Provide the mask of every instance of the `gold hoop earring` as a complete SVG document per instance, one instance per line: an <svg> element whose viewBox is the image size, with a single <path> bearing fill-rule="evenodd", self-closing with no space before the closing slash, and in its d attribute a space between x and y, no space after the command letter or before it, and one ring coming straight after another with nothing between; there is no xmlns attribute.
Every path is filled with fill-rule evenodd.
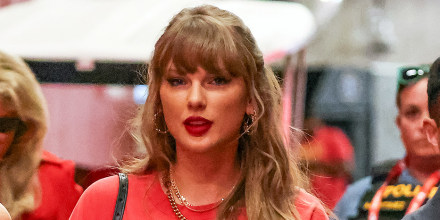
<svg viewBox="0 0 440 220"><path fill-rule="evenodd" d="M162 134L166 134L168 133L168 129L167 128L165 123L165 130L161 130L158 125L158 123L159 113L155 113L154 116L154 123L156 132Z"/></svg>
<svg viewBox="0 0 440 220"><path fill-rule="evenodd" d="M251 129L254 124L256 120L256 116L257 114L255 108L253 111L253 114L247 115L247 119L246 117L243 127L243 131L246 135L247 134L251 132Z"/></svg>

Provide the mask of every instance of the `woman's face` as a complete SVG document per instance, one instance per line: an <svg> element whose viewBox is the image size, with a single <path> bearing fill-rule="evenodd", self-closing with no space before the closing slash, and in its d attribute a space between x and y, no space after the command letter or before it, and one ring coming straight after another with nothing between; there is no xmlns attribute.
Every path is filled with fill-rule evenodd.
<svg viewBox="0 0 440 220"><path fill-rule="evenodd" d="M428 106L427 85L427 77L414 84L403 89L400 95L400 103L399 113L396 119L396 123L400 131L402 140L406 149L407 153L413 156L429 156L435 153L434 146L429 143L426 136L423 132L423 120L425 117L429 117Z"/></svg>
<svg viewBox="0 0 440 220"><path fill-rule="evenodd" d="M240 129L245 113L249 114L253 114L253 107L247 96L245 83L242 77L235 77L209 73L202 68L198 67L196 72L184 75L178 74L175 67L171 65L166 73L163 77L160 89L160 97L166 124L171 134L176 140L177 151L184 149L200 153L214 151L220 152L227 149L235 149L238 145L238 139L240 135Z"/></svg>
<svg viewBox="0 0 440 220"><path fill-rule="evenodd" d="M13 142L16 130L16 126L12 126L14 125L8 122L8 123L4 122L4 120L0 126L0 158L4 158L3 157ZM2 118L9 118L14 116L9 112L6 109L2 102L0 102L0 120L2 120Z"/></svg>

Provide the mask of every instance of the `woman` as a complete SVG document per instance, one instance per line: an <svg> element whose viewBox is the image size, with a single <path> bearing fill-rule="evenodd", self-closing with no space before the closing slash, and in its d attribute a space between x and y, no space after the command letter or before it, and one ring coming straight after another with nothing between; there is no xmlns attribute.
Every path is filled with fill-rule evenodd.
<svg viewBox="0 0 440 220"><path fill-rule="evenodd" d="M13 219L29 220L36 219L67 219L80 195L82 190L74 181L74 164L70 161L63 161L42 149L41 145L47 129L47 107L39 84L32 72L22 60L0 52L0 201L6 208Z"/></svg>
<svg viewBox="0 0 440 220"><path fill-rule="evenodd" d="M328 219L319 201L300 188L304 180L284 143L280 126L280 87L273 73L264 67L263 57L250 31L235 14L210 6L201 6L183 10L174 17L156 44L148 73L149 96L139 115L134 121L134 136L145 150L146 154L133 160L125 169L128 173L128 191L123 219L308 219ZM70 219L112 219L118 192L118 178L114 176L99 181L88 188L75 208Z"/></svg>

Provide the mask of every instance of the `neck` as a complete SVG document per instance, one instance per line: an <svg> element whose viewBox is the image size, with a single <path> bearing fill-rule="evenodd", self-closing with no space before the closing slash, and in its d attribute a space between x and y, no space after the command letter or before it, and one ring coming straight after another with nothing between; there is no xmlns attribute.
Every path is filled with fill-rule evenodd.
<svg viewBox="0 0 440 220"><path fill-rule="evenodd" d="M175 182L178 187L180 192L191 204L198 205L204 205L214 203L228 196L240 177L240 165L237 159L236 150L228 152L224 151L215 153L216 154L211 153L177 152L177 161L173 167L173 177Z"/></svg>
<svg viewBox="0 0 440 220"><path fill-rule="evenodd" d="M416 178L416 179L422 183L424 183L429 177L433 172L440 169L440 155L426 156L415 156L407 155L406 159L407 167L411 175Z"/></svg>

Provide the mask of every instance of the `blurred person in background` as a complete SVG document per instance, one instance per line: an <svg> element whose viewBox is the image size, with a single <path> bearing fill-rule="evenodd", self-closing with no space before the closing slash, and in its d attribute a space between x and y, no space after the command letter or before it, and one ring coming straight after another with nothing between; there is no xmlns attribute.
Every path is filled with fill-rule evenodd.
<svg viewBox="0 0 440 220"><path fill-rule="evenodd" d="M155 50L148 69L148 98L134 122L134 135L139 142L139 147L146 150L146 154L132 160L124 170L130 174L109 177L99 180L86 189L75 208L70 219L131 219L304 219L324 220L328 218L320 201L302 188L307 180L300 171L289 148L285 146L281 123L281 90L274 73L264 65L263 57L249 28L234 14L210 5L184 9L175 15L155 45Z"/></svg>
<svg viewBox="0 0 440 220"><path fill-rule="evenodd" d="M4 205L11 215L12 219L30 220L38 219L67 220L83 189L74 182L74 162L62 160L42 148L43 139L46 133L48 112L45 100L39 84L31 70L22 59L0 52L0 202Z"/></svg>
<svg viewBox="0 0 440 220"><path fill-rule="evenodd" d="M372 175L359 180L349 186L346 192L335 208L335 213L341 220L352 219L401 219L404 215L415 211L430 198L432 197L437 189L436 185L440 176L438 170L440 167L440 154L428 140L423 131L423 119L429 116L428 107L428 97L426 92L429 72L429 65L419 65L421 66L403 67L399 68L398 75L398 87L396 99L398 110L398 114L395 120L396 124L400 131L402 141L406 151L406 156L402 159L396 162L390 163L385 163L372 170Z"/></svg>
<svg viewBox="0 0 440 220"><path fill-rule="evenodd" d="M425 118L423 122L423 128L426 135L430 143L435 147L434 150L440 153L440 57L434 61L431 67L430 72L427 91L428 96L428 100L429 118ZM440 191L437 191L433 198L424 205L419 209L412 213L405 216L404 220L434 219L440 219Z"/></svg>
<svg viewBox="0 0 440 220"><path fill-rule="evenodd" d="M354 150L349 139L341 129L336 127L327 125L322 119L316 116L310 116L305 119L304 123L305 133L310 136L305 136L302 145L303 148L301 152L304 167L309 173L312 189L317 196L332 210L345 191L348 184L351 183L352 178L351 173L354 168Z"/></svg>

